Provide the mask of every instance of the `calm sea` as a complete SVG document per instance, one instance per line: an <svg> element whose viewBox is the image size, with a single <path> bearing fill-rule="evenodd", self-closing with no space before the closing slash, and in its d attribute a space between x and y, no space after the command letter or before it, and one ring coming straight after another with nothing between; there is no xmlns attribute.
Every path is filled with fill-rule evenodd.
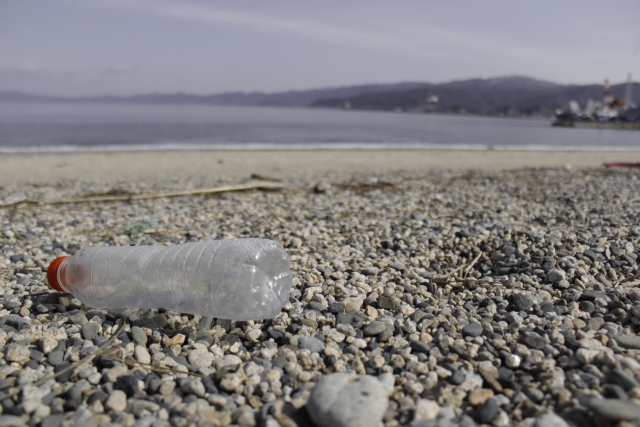
<svg viewBox="0 0 640 427"><path fill-rule="evenodd" d="M405 149L414 148L547 150L597 150L640 149L640 131L551 128L549 120L544 120L372 112L254 107L67 104L0 103L0 153L170 150L225 149L309 149L316 148L343 149L354 148Z"/></svg>

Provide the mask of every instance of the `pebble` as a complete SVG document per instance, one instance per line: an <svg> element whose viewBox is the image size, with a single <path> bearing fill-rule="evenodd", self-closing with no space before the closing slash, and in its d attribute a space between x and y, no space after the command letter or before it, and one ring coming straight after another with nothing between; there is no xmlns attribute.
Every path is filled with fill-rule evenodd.
<svg viewBox="0 0 640 427"><path fill-rule="evenodd" d="M123 375L118 378L113 385L114 389L122 391L129 397L141 390L140 383L139 379L132 375Z"/></svg>
<svg viewBox="0 0 640 427"><path fill-rule="evenodd" d="M140 345L136 345L134 349L134 355L136 360L141 363L146 364L150 364L151 360L151 357L148 351L144 346Z"/></svg>
<svg viewBox="0 0 640 427"><path fill-rule="evenodd" d="M547 414L543 414L537 417L534 422L533 427L569 427L566 421L556 414L549 413Z"/></svg>
<svg viewBox="0 0 640 427"><path fill-rule="evenodd" d="M494 392L490 389L477 389L472 391L469 395L468 399L469 403L473 406L477 406L486 402L490 398L494 397Z"/></svg>
<svg viewBox="0 0 640 427"><path fill-rule="evenodd" d="M119 411L124 411L127 405L127 395L122 391L117 389L110 392L107 399L104 403L104 407L107 409Z"/></svg>
<svg viewBox="0 0 640 427"><path fill-rule="evenodd" d="M260 337L262 335L262 331L259 329L252 329L246 333L246 336L249 341L257 341Z"/></svg>
<svg viewBox="0 0 640 427"><path fill-rule="evenodd" d="M640 420L640 405L631 402L618 399L600 399L594 398L589 401L588 404L589 409L598 417L607 421L614 422Z"/></svg>
<svg viewBox="0 0 640 427"><path fill-rule="evenodd" d="M618 345L624 348L631 349L640 350L640 336L618 335L613 337Z"/></svg>
<svg viewBox="0 0 640 427"><path fill-rule="evenodd" d="M564 271L560 269L553 269L549 271L548 275L548 279L550 282L555 283L565 280L566 276Z"/></svg>
<svg viewBox="0 0 640 427"><path fill-rule="evenodd" d="M300 348L319 353L323 351L326 347L324 343L316 338L312 337L303 337L298 340L298 344Z"/></svg>
<svg viewBox="0 0 640 427"><path fill-rule="evenodd" d="M415 407L414 416L414 420L431 420L435 419L438 415L440 409L439 405L435 401L427 399L419 399Z"/></svg>
<svg viewBox="0 0 640 427"><path fill-rule="evenodd" d="M96 322L88 322L82 326L81 332L83 339L87 340L88 341L93 339L98 333L101 329L101 325Z"/></svg>
<svg viewBox="0 0 640 427"><path fill-rule="evenodd" d="M387 392L382 384L375 378L371 376L358 376L350 374L335 373L324 376L313 389L307 405L307 410L314 423L319 427L368 427L377 425L381 420L387 408L388 402Z"/></svg>
<svg viewBox="0 0 640 427"><path fill-rule="evenodd" d="M133 326L130 331L133 341L143 346L147 344L148 340L148 338L142 328L135 326Z"/></svg>
<svg viewBox="0 0 640 427"><path fill-rule="evenodd" d="M213 364L214 357L211 353L204 349L197 349L191 350L188 354L188 361L190 364L202 369L203 368L208 368Z"/></svg>
<svg viewBox="0 0 640 427"><path fill-rule="evenodd" d="M475 322L472 322L468 324L468 325L464 327L463 332L465 336L476 337L477 337L481 336L483 332L483 328L482 327L479 323Z"/></svg>
<svg viewBox="0 0 640 427"><path fill-rule="evenodd" d="M497 402L495 398L490 398L485 401L482 405L477 408L476 413L476 418L478 422L483 423L488 423L492 421L497 414L498 410L498 406Z"/></svg>
<svg viewBox="0 0 640 427"><path fill-rule="evenodd" d="M608 376L608 381L613 384L618 385L624 389L625 391L629 390L633 388L640 387L640 384L632 377L623 371L619 369L612 369Z"/></svg>
<svg viewBox="0 0 640 427"><path fill-rule="evenodd" d="M182 381L180 386L182 390L186 393L195 395L202 398L205 394L205 387L200 379L195 378L193 379L189 379Z"/></svg>
<svg viewBox="0 0 640 427"><path fill-rule="evenodd" d="M612 407L636 422L640 372L640 290L637 286L640 227L634 221L640 214L640 205L633 202L637 181L629 170L602 174L589 170L547 170L400 173L371 176L332 175L331 192L309 192L319 179L286 179L293 191L232 193L213 198L194 196L105 205L99 203L0 211L0 232L5 239L0 247L0 343L5 363L0 366L0 389L3 394L21 386L23 392L3 404L1 418L28 414L27 425L128 425L195 425L204 418L217 425L241 424L252 425L310 425L313 389L335 374L357 376L359 383L376 376L387 400L364 410L372 425L425 427L474 426L486 419L491 426L566 426L569 420L583 426L593 419L602 425L617 423ZM232 236L265 236L280 240L289 251L296 276L287 305L275 319L241 322L163 310L90 308L68 294L49 293L44 272L57 255L72 254L84 246L121 245L165 245ZM36 200L73 197L117 191L135 194L230 184L205 177L194 180L44 184L40 186L7 185L0 188L0 201L21 192ZM100 356L38 387L29 387L51 371L59 373L107 341L120 318L132 328L107 350L128 364ZM155 218L156 230L131 235L122 232L137 218ZM333 401L325 404L349 424L345 403ZM454 280L451 271L462 271L480 254L464 280ZM155 372L130 360L176 371L171 374ZM106 401L117 393L125 400L111 409Z"/></svg>
<svg viewBox="0 0 640 427"><path fill-rule="evenodd" d="M84 313L75 313L71 315L68 318L71 323L81 325L85 325L89 321Z"/></svg>
<svg viewBox="0 0 640 427"><path fill-rule="evenodd" d="M530 295L519 293L513 293L512 296L513 302L517 310L526 312L530 310L533 306L534 300Z"/></svg>
<svg viewBox="0 0 640 427"><path fill-rule="evenodd" d="M387 324L383 322L379 322L375 321L376 322L371 322L363 331L365 336L370 337L368 336L378 335L384 332L387 328Z"/></svg>
<svg viewBox="0 0 640 427"><path fill-rule="evenodd" d="M11 362L15 362L21 364L23 364L28 361L31 353L28 348L17 344L12 343L6 346L5 351L5 357L7 361Z"/></svg>

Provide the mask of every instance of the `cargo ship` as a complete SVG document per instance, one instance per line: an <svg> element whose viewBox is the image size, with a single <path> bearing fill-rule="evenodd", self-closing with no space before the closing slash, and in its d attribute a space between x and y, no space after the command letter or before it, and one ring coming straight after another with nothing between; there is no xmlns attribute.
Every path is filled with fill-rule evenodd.
<svg viewBox="0 0 640 427"><path fill-rule="evenodd" d="M640 130L640 108L638 108L631 102L631 73L628 77L625 99L618 99L613 96L611 92L608 80L604 80L603 97L601 102L589 100L583 108L575 101L570 101L568 111L562 108L556 110L555 119L551 126L605 129Z"/></svg>

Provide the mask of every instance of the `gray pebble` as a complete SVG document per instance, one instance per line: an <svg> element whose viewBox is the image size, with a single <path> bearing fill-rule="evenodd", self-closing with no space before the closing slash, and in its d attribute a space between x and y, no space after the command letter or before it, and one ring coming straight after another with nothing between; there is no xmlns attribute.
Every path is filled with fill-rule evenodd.
<svg viewBox="0 0 640 427"><path fill-rule="evenodd" d="M363 331L364 335L366 336L370 336L377 335L385 331L387 324L383 322L378 321L374 321L366 327Z"/></svg>
<svg viewBox="0 0 640 427"><path fill-rule="evenodd" d="M617 399L601 399L593 398L588 402L589 409L598 417L611 422L632 421L640 419L640 406L634 403Z"/></svg>
<svg viewBox="0 0 640 427"><path fill-rule="evenodd" d="M513 304L514 304L518 311L522 311L527 312L532 308L534 301L533 297L527 294L517 293L512 295Z"/></svg>
<svg viewBox="0 0 640 427"><path fill-rule="evenodd" d="M302 337L298 339L298 344L300 348L310 350L308 351L320 353L325 349L326 345L321 341L313 337Z"/></svg>
<svg viewBox="0 0 640 427"><path fill-rule="evenodd" d="M559 416L555 414L550 413L540 415L536 418L534 422L533 427L569 427L569 425Z"/></svg>
<svg viewBox="0 0 640 427"><path fill-rule="evenodd" d="M85 325L88 321L88 320L85 314L81 313L75 313L70 316L69 317L69 321L73 324Z"/></svg>
<svg viewBox="0 0 640 427"><path fill-rule="evenodd" d="M369 427L379 425L388 405L387 391L384 387L375 377L336 373L324 376L315 387L312 392L307 405L307 410L313 421L319 427Z"/></svg>
<svg viewBox="0 0 640 427"><path fill-rule="evenodd" d="M497 402L495 398L489 398L481 405L480 405L476 411L476 418L479 422L484 424L491 422L496 415L498 411L498 406Z"/></svg>
<svg viewBox="0 0 640 427"><path fill-rule="evenodd" d="M544 394L539 388L533 387L529 387L524 390L525 393L533 402L538 403L542 402L544 398Z"/></svg>
<svg viewBox="0 0 640 427"><path fill-rule="evenodd" d="M82 326L81 333L82 337L86 340L91 340L96 336L99 331L101 327L98 323L94 322L89 322Z"/></svg>
<svg viewBox="0 0 640 427"><path fill-rule="evenodd" d="M146 345L148 338L144 331L143 331L141 327L133 326L130 331L133 341L137 343L142 345Z"/></svg>
<svg viewBox="0 0 640 427"><path fill-rule="evenodd" d="M464 327L463 332L466 336L477 337L482 335L483 331L483 326L476 322L472 322L470 323Z"/></svg>
<svg viewBox="0 0 640 427"><path fill-rule="evenodd" d="M618 345L624 348L633 349L637 350L640 349L640 336L619 335L611 337L616 341Z"/></svg>
<svg viewBox="0 0 640 427"><path fill-rule="evenodd" d="M553 269L548 272L548 280L553 283L556 283L565 280L566 276L564 271L560 269Z"/></svg>
<svg viewBox="0 0 640 427"><path fill-rule="evenodd" d="M628 390L635 387L640 387L640 384L632 377L623 371L619 369L613 369L608 376L608 381L613 384L618 385L627 391Z"/></svg>

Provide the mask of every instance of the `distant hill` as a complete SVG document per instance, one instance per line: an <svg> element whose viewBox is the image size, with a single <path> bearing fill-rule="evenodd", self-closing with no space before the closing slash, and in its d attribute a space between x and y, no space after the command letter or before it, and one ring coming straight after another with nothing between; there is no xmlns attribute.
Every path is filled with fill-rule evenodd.
<svg viewBox="0 0 640 427"><path fill-rule="evenodd" d="M312 107L343 108L347 105L352 109L362 110L413 111L426 111L433 110L438 112L520 116L525 115L550 115L560 106L566 107L571 100L576 100L583 106L588 99L602 100L602 85L563 85L522 77L515 76L490 79L477 79L425 85L421 88L397 91L380 91L364 93L357 96L322 99L315 102ZM619 84L611 87L613 95L618 98L624 98L627 84ZM632 83L633 100L636 104L640 104L640 83ZM427 105L427 98L435 94L440 101L435 105Z"/></svg>
<svg viewBox="0 0 640 427"><path fill-rule="evenodd" d="M435 111L446 113L461 113L520 116L540 115L549 116L560 106L566 107L572 99L584 105L588 99L598 100L602 99L602 85L565 85L518 76L509 76L489 79L471 79L438 84L423 82L412 82L393 84L378 84L325 88L302 91L291 91L275 93L249 92L235 92L209 95L177 94L150 94L127 96L60 97L29 94L18 92L0 92L0 102L40 102L144 104L174 104L301 107L346 108L361 110L395 111L399 110L412 112ZM627 84L618 84L611 87L615 97L623 98ZM633 83L634 102L640 105L640 83ZM426 102L427 98L434 95L438 97L439 103L430 105Z"/></svg>
<svg viewBox="0 0 640 427"><path fill-rule="evenodd" d="M59 97L36 95L17 92L0 92L0 102L70 102L146 104L196 104L256 106L308 107L319 99L351 97L365 93L389 91L398 91L409 90L422 87L427 83L408 82L395 84L377 84L315 89L303 91L292 91L273 93L250 92L252 93L236 92L208 95L195 95L179 93L173 94L151 94L128 96Z"/></svg>

